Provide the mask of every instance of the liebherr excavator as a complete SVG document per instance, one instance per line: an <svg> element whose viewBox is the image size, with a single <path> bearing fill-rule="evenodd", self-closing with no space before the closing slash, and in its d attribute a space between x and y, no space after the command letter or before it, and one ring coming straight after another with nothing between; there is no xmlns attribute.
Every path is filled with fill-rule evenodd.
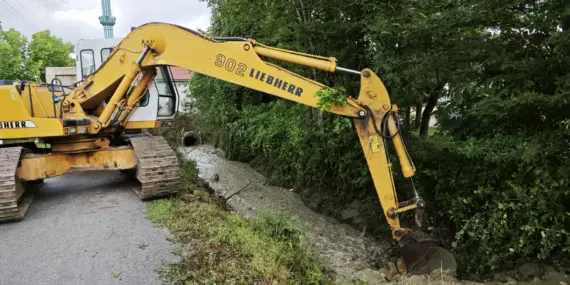
<svg viewBox="0 0 570 285"><path fill-rule="evenodd" d="M266 46L252 39L238 38L216 38L204 33L165 23L149 23L132 30L110 53L102 65L73 86L19 82L0 86L0 138L3 142L0 149L0 221L22 220L27 208L26 189L38 181L75 171L90 170L131 170L141 184L134 190L141 199L153 198L174 193L179 183L179 171L176 156L163 137L146 135L142 130L164 127L168 123L154 116L147 121L134 121L130 118L144 100L155 102L173 92L171 84L167 79L164 94L149 95L149 85L158 73L164 78L168 78L167 66L176 66L312 107L318 107L317 92L329 87L262 60L262 57L288 62L329 72L349 72L361 77L360 95L356 98L348 97L346 106L334 105L327 111L343 116L352 118L382 207L393 237L401 246L402 266L410 272L428 272L436 268L455 269L455 261L449 252L434 244L422 229L422 219L425 203L414 190L415 197L408 201L399 201L393 179L392 166L387 156L385 142L391 141L399 158L403 176L410 179L415 173L415 168L409 157L399 132L398 122L394 115L398 107L393 104L380 78L370 68L358 71L337 66L336 59L312 55ZM415 210L416 225L408 228L400 225L399 213ZM44 149L21 140L33 139L50 146Z"/></svg>

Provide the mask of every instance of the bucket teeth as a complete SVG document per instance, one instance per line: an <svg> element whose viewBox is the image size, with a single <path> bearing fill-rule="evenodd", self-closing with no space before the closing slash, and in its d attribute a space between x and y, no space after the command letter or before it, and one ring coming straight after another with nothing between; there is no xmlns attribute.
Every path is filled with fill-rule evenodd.
<svg viewBox="0 0 570 285"><path fill-rule="evenodd" d="M24 195L25 189L23 185L16 176L16 171L22 151L22 147L10 147L8 148L0 148L0 223L12 221L17 221L23 219L33 198L33 195Z"/></svg>
<svg viewBox="0 0 570 285"><path fill-rule="evenodd" d="M167 196L176 193L180 184L180 171L176 154L172 149L164 138L159 136L150 136L146 137L141 137L131 138L130 140L138 160L136 172L136 178L141 183L140 187L133 189L139 198L143 200Z"/></svg>

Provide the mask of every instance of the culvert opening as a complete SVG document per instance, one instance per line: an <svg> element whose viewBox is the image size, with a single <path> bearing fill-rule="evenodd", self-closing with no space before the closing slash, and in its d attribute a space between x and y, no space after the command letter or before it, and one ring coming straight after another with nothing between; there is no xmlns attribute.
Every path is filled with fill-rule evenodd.
<svg viewBox="0 0 570 285"><path fill-rule="evenodd" d="M199 141L198 138L193 135L188 135L183 138L183 145L187 147L197 145Z"/></svg>

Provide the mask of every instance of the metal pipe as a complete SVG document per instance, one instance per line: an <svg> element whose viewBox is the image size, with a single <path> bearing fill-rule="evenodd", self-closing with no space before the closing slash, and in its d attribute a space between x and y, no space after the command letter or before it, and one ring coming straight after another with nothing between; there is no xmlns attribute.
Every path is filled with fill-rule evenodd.
<svg viewBox="0 0 570 285"><path fill-rule="evenodd" d="M414 176L416 170L408 156L407 151L404 144L393 117L389 112L386 116L388 116L388 127L390 134L396 134L392 139L396 152L400 161L400 165L402 170L403 176L407 178ZM397 109L393 110L397 112Z"/></svg>
<svg viewBox="0 0 570 285"><path fill-rule="evenodd" d="M31 116L34 117L34 110L32 96L31 86L29 82L27 83L28 87L29 98L30 104Z"/></svg>
<svg viewBox="0 0 570 285"><path fill-rule="evenodd" d="M98 120L102 127L107 127L110 123L111 116L116 111L117 105L125 95L132 83L135 78L136 78L140 71L140 65L149 51L149 47L145 45L145 47L137 59L129 70L125 75L106 106L100 115Z"/></svg>
<svg viewBox="0 0 570 285"><path fill-rule="evenodd" d="M214 40L221 41L248 41L248 39L247 38L239 37L213 37Z"/></svg>
<svg viewBox="0 0 570 285"><path fill-rule="evenodd" d="M339 71L349 73L360 75L361 73L361 71L354 70L346 68L340 67L336 67L336 71Z"/></svg>
<svg viewBox="0 0 570 285"><path fill-rule="evenodd" d="M126 110L127 111L120 115L118 121L121 124L125 124L132 112L137 109L137 104L145 95L145 91L148 90L148 86L154 78L156 74L156 69L153 68L143 71L142 77L139 82L137 86L133 90L133 91L127 99Z"/></svg>
<svg viewBox="0 0 570 285"><path fill-rule="evenodd" d="M137 65L141 65L141 64L144 59L144 58L147 54L149 50L149 47L147 46L146 45L137 59L136 62Z"/></svg>
<svg viewBox="0 0 570 285"><path fill-rule="evenodd" d="M254 49L258 55L276 59L289 62L314 68L330 72L335 72L336 68L336 63L333 59L327 60L317 59L306 56L290 53L283 51L269 48L261 46L255 46Z"/></svg>

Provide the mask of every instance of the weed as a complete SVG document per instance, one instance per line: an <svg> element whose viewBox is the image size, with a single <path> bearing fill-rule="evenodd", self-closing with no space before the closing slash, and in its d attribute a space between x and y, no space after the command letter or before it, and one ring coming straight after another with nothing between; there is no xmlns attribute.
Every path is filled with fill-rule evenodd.
<svg viewBox="0 0 570 285"><path fill-rule="evenodd" d="M177 157L178 159L181 178L180 192L185 192L184 190L190 189L197 184L198 180L198 171L195 162L191 160L185 159L183 155L177 152Z"/></svg>
<svg viewBox="0 0 570 285"><path fill-rule="evenodd" d="M292 219L277 213L263 212L257 221L245 220L234 214L227 212L208 195L201 192L198 196L186 195L181 197L156 201L149 205L148 217L154 223L168 228L175 242L187 243L194 239L205 240L204 246L190 256L184 256L180 262L170 264L160 272L161 277L173 284L323 284L328 282L321 265L316 261L316 255L303 234Z"/></svg>
<svg viewBox="0 0 570 285"><path fill-rule="evenodd" d="M347 99L346 90L341 87L333 88L329 88L325 88L318 91L313 95L319 98L318 99L317 105L321 110L325 110L327 111L331 109L334 105L336 107L341 106L343 107L347 105Z"/></svg>

